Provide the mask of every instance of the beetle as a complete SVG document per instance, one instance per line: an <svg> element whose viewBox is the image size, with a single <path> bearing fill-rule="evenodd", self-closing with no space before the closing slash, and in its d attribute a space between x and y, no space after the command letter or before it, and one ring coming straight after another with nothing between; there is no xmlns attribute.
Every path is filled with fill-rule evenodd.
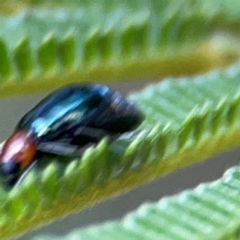
<svg viewBox="0 0 240 240"><path fill-rule="evenodd" d="M16 183L22 171L26 169L35 159L37 153L53 154L67 156L76 156L80 150L89 145L99 142L105 135L114 138L123 133L131 131L141 124L144 118L143 114L136 106L125 99L119 92L112 90L107 85L93 84L84 85L76 84L72 84L56 90L40 102L31 110L19 120L13 133L6 141L3 146L0 156L0 171L10 185L12 185Z"/></svg>

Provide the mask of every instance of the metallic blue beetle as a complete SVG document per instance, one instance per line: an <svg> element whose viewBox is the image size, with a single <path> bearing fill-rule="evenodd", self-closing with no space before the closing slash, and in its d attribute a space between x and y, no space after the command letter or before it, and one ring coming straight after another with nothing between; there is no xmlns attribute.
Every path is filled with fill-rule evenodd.
<svg viewBox="0 0 240 240"><path fill-rule="evenodd" d="M115 137L125 132L135 129L143 120L143 115L137 107L129 102L119 93L110 89L108 86L96 84L90 85L81 85L75 84L60 89L53 92L39 103L20 120L16 127L14 132L4 144L0 158L0 166L1 172L12 182L16 180L20 172L28 166L35 158L37 153L42 152L67 156L72 156L79 154L79 150L90 143L97 143L105 136Z"/></svg>

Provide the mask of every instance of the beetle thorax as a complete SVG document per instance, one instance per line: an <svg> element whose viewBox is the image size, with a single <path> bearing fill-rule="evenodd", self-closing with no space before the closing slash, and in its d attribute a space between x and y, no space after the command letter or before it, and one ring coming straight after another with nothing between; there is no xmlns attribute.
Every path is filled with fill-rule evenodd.
<svg viewBox="0 0 240 240"><path fill-rule="evenodd" d="M37 150L37 147L34 141L29 134L25 131L18 131L11 135L10 137L5 143L3 147L2 152L0 156L0 163L4 164L5 163L9 161L13 161L17 163L20 163L21 168L23 168L28 165L32 161Z"/></svg>

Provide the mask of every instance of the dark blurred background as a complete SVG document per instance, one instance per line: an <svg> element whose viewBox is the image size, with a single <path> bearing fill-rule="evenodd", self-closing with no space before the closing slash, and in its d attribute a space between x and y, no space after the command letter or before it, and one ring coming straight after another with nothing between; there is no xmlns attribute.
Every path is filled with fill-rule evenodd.
<svg viewBox="0 0 240 240"><path fill-rule="evenodd" d="M155 181L133 190L128 193L101 203L91 208L57 221L48 226L44 227L40 230L36 230L21 237L20 240L27 240L32 239L40 234L52 234L61 235L68 233L73 229L114 219L118 219L137 208L143 203L157 201L162 197L168 195L176 194L185 189L191 188L196 186L200 183L214 180L222 176L225 171L232 166L238 164L240 159L240 149L236 149L214 157L202 163L191 166L168 175ZM1 114L0 123L0 140L2 141L10 135L13 130L15 125L20 118L48 93L44 93L21 97L16 97L9 99L0 99L0 110ZM139 90L145 85L144 81L138 82L116 83L110 86L120 91L126 95L133 90Z"/></svg>

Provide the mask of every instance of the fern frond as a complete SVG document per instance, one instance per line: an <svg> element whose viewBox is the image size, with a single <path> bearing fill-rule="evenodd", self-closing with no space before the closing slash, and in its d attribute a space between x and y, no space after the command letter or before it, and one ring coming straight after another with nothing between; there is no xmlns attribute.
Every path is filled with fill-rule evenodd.
<svg viewBox="0 0 240 240"><path fill-rule="evenodd" d="M1 199L0 215L2 219L0 223L0 232L3 237L21 233L26 230L46 223L70 213L94 204L104 199L142 184L182 167L207 158L222 151L230 149L240 144L240 111L239 107L240 98L239 65L236 65L225 72L217 71L190 79L174 79L150 86L141 92L131 95L130 99L136 102L146 115L146 119L138 131L132 134L132 136L126 135L111 143L107 139L103 139L97 146L88 148L80 159L66 159L62 158L52 159L42 159L27 175L20 186L16 187L12 191L2 190ZM2 183L1 189L4 189L4 183Z"/></svg>
<svg viewBox="0 0 240 240"><path fill-rule="evenodd" d="M102 1L50 1L18 1L18 8L15 2L7 1L4 9L8 9L10 13L0 16L0 53L1 57L0 76L1 81L0 88L0 96L7 96L32 92L47 89L52 89L69 82L84 81L97 81L106 82L122 79L138 78L159 79L161 76L187 74L206 71L214 67L225 66L239 59L240 52L238 47L239 21L239 15L230 13L229 6L223 1L182 1L177 0L169 1L140 1L132 0L125 2L100 0ZM233 7L239 9L239 4L236 0ZM227 32L226 28L230 28L232 32Z"/></svg>
<svg viewBox="0 0 240 240"><path fill-rule="evenodd" d="M221 179L211 183L202 184L192 190L185 191L178 195L171 197L165 197L157 203L150 203L142 205L139 209L134 212L129 214L122 220L80 230L76 230L64 236L56 237L48 235L36 237L37 240L50 239L79 239L83 240L100 239L106 239L145 240L149 239L156 240L160 239L183 240L189 239L194 240L212 239L210 240L229 239L235 240L239 239L239 233L240 223L239 219L240 209L240 192L239 188L240 178L240 167L234 167L227 171Z"/></svg>

